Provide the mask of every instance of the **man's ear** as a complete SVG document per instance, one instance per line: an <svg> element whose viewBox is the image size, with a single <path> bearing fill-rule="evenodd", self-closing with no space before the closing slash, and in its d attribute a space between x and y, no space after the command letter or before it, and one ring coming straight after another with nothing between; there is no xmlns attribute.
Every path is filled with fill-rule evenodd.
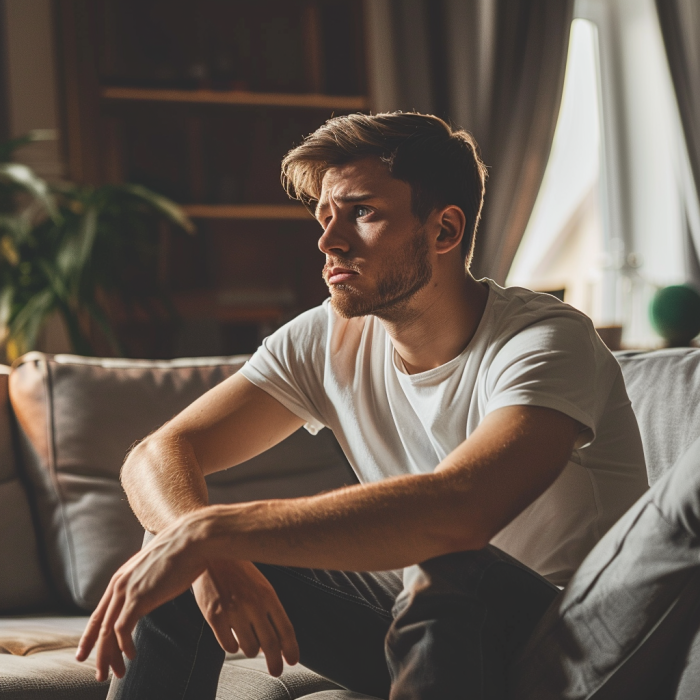
<svg viewBox="0 0 700 700"><path fill-rule="evenodd" d="M447 253L460 245L464 234L466 220L463 211L454 204L436 212L437 216L437 223L439 226L439 233L436 239L436 252L439 254Z"/></svg>

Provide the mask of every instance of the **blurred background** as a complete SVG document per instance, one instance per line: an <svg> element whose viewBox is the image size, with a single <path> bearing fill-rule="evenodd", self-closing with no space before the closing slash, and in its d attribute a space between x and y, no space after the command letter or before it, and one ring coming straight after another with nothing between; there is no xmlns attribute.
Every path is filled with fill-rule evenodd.
<svg viewBox="0 0 700 700"><path fill-rule="evenodd" d="M590 315L612 346L651 348L670 342L689 342L698 304L700 229L700 3L691 0L135 0L0 0L0 144L0 322L7 361L30 349L150 358L249 353L276 327L326 298L317 225L302 206L288 200L279 183L279 164L284 153L331 116L359 111L416 110L434 113L474 133L489 171L484 217L477 239L474 274L555 294ZM672 303L689 307L684 338L672 338L648 310L659 289L684 284Z"/></svg>

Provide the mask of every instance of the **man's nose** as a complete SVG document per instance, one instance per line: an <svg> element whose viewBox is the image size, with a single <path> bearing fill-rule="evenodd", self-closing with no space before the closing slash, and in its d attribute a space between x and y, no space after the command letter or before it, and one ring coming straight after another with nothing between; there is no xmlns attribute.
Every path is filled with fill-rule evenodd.
<svg viewBox="0 0 700 700"><path fill-rule="evenodd" d="M342 226L336 215L328 223L323 233L319 239L318 244L320 251L327 255L340 254L346 254L350 251L350 246L348 238L342 231Z"/></svg>

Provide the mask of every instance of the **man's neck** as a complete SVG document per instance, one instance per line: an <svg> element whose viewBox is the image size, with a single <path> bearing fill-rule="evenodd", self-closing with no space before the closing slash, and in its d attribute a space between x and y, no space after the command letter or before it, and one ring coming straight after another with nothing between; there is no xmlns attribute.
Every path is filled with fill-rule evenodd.
<svg viewBox="0 0 700 700"><path fill-rule="evenodd" d="M484 312L488 295L487 285L477 282L469 273L451 283L430 285L419 293L418 306L414 306L404 320L380 319L386 330L408 373L414 374L438 367L458 356L468 345L475 333Z"/></svg>

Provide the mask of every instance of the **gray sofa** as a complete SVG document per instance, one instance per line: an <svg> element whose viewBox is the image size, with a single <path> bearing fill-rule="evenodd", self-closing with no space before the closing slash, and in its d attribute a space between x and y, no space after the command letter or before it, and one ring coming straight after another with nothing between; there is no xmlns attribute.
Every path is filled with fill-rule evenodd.
<svg viewBox="0 0 700 700"><path fill-rule="evenodd" d="M167 420L195 398L237 370L246 358L204 358L163 361L111 360L31 353L10 368L0 366L0 649L0 698L18 700L105 698L108 684L97 684L90 660L81 666L73 660L76 645L87 618L115 569L141 546L143 532L129 508L118 481L119 468L129 446ZM700 349L618 354L642 433L651 483L658 479L700 433ZM264 455L208 479L211 502L232 502L268 497L290 497L318 492L356 481L333 435L326 429L313 438L302 429ZM217 695L221 700L268 700L303 697L315 700L350 699L363 697L343 690L301 666L286 669L280 679L268 676L263 659L228 655Z"/></svg>

